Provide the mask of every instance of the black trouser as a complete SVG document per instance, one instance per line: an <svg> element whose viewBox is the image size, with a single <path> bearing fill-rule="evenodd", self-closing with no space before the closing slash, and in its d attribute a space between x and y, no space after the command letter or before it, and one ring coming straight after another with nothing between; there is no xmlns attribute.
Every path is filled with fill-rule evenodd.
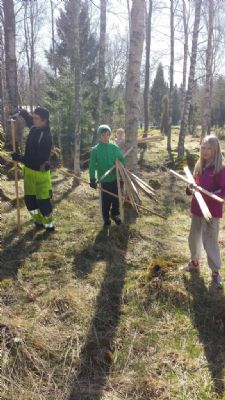
<svg viewBox="0 0 225 400"><path fill-rule="evenodd" d="M114 217L119 215L119 203L118 198L104 192L101 192L102 210L103 218L105 222L109 220L109 216L110 210L111 208L111 216ZM101 187L106 190L115 194L118 195L118 192L117 181L112 181L114 182L101 183Z"/></svg>
<svg viewBox="0 0 225 400"><path fill-rule="evenodd" d="M30 211L34 210L39 209L42 215L46 217L47 216L49 216L52 212L52 207L51 200L49 199L45 199L41 200L36 198L36 196L30 195L25 195L24 198L27 209Z"/></svg>

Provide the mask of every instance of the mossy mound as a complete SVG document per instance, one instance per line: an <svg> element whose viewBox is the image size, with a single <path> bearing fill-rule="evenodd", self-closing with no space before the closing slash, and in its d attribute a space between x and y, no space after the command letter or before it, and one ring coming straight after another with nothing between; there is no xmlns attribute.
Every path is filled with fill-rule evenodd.
<svg viewBox="0 0 225 400"><path fill-rule="evenodd" d="M150 281L155 278L161 278L165 276L170 271L174 269L177 263L177 260L173 259L168 260L161 258L155 258L157 259L152 259L147 268L146 277L146 281Z"/></svg>

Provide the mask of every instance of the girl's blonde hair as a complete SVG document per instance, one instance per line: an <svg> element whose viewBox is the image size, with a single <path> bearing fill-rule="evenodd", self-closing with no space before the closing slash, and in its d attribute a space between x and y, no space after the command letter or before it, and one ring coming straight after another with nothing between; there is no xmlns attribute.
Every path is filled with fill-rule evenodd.
<svg viewBox="0 0 225 400"><path fill-rule="evenodd" d="M219 173L222 168L223 164L223 159L219 141L217 137L215 135L211 135L204 137L201 143L201 146L205 144L209 144L213 151L213 158L210 165L215 167L214 168L214 174L215 174ZM199 175L201 175L205 166L205 162L202 158L201 151L200 149L200 156L195 166L194 171L194 176Z"/></svg>

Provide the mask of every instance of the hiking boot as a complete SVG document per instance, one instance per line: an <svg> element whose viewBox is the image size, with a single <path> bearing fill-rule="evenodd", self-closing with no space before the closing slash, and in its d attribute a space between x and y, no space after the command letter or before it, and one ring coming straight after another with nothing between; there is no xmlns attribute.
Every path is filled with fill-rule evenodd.
<svg viewBox="0 0 225 400"><path fill-rule="evenodd" d="M43 229L44 228L43 224L42 224L38 222L34 222L34 225L37 230Z"/></svg>
<svg viewBox="0 0 225 400"><path fill-rule="evenodd" d="M104 223L104 227L107 227L111 225L111 220L109 219L107 220L105 220Z"/></svg>
<svg viewBox="0 0 225 400"><path fill-rule="evenodd" d="M121 225L122 223L122 222L119 216L111 216L111 217L116 224L117 225Z"/></svg>
<svg viewBox="0 0 225 400"><path fill-rule="evenodd" d="M219 272L215 271L213 272L212 273L212 283L213 283L215 287L220 288L222 288L222 280L220 275Z"/></svg>
<svg viewBox="0 0 225 400"><path fill-rule="evenodd" d="M187 266L184 267L184 271L189 272L199 272L199 263L198 261L190 260L187 265Z"/></svg>
<svg viewBox="0 0 225 400"><path fill-rule="evenodd" d="M53 226L51 227L47 227L44 229L48 232L54 232L55 231L55 227Z"/></svg>

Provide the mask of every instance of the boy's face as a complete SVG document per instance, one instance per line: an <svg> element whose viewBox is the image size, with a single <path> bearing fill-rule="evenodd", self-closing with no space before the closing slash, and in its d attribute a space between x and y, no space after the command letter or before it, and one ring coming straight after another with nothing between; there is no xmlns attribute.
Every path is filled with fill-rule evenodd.
<svg viewBox="0 0 225 400"><path fill-rule="evenodd" d="M102 132L100 137L99 140L100 141L106 143L110 142L109 141L110 136L110 132L109 131L105 131L103 132Z"/></svg>
<svg viewBox="0 0 225 400"><path fill-rule="evenodd" d="M39 115L34 113L33 116L33 122L35 127L40 128L45 127L46 125L46 120L41 118Z"/></svg>

